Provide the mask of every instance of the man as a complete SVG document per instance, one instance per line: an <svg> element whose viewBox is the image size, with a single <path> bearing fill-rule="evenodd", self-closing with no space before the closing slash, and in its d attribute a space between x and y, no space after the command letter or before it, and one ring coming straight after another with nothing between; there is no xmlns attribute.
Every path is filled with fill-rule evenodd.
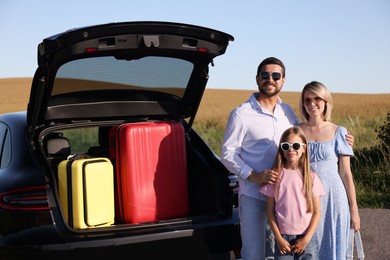
<svg viewBox="0 0 390 260"><path fill-rule="evenodd" d="M239 176L239 210L241 225L242 249L241 253L244 260L260 259L264 260L267 252L267 256L273 256L273 234L266 234L271 232L267 226L267 221L265 203L265 196L259 193L260 187L268 183L273 184L277 177L277 172L271 170L277 151L281 134L288 128L300 122L290 106L282 102L279 95L285 81L285 67L282 61L273 57L268 57L260 63L257 70L256 81L259 92L255 93L246 101L231 112L227 123L221 155L222 161L229 171ZM266 251L266 238L268 247Z"/></svg>

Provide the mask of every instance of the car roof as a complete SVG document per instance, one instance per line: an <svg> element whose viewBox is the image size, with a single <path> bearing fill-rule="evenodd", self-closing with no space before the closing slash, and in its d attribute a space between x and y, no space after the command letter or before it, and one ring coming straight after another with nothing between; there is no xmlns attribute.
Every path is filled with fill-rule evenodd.
<svg viewBox="0 0 390 260"><path fill-rule="evenodd" d="M34 75L27 112L27 122L32 133L38 127L61 123L84 121L123 119L134 117L161 118L186 118L195 116L208 80L209 65L213 63L214 58L225 53L229 42L234 40L233 36L217 30L194 25L178 23L145 21L146 22L127 22L98 25L70 30L44 39L38 46L38 67Z"/></svg>

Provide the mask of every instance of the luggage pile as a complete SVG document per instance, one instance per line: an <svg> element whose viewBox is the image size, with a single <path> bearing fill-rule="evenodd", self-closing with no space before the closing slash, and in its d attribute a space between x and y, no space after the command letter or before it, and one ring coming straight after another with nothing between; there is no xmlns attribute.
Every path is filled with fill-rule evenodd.
<svg viewBox="0 0 390 260"><path fill-rule="evenodd" d="M102 227L118 224L136 224L183 217L189 215L189 206L187 176L187 164L184 128L179 122L147 122L127 123L111 127L107 136L109 144L109 157L76 157L63 160L58 166L59 197L67 223L73 228L80 229Z"/></svg>

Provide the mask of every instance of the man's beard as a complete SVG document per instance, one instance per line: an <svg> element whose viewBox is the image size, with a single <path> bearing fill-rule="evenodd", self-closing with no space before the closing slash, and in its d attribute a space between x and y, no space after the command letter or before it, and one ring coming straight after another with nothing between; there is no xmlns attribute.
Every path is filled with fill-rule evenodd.
<svg viewBox="0 0 390 260"><path fill-rule="evenodd" d="M264 87L260 87L259 90L259 91L262 95L267 97L271 97L275 96L279 94L281 90L281 88L278 89L278 88L274 86L274 91L272 92L267 91L269 92L267 92Z"/></svg>

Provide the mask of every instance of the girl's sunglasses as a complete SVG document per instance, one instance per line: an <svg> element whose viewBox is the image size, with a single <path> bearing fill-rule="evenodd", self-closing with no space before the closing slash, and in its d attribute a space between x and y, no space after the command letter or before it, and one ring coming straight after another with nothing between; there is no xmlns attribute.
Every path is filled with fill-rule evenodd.
<svg viewBox="0 0 390 260"><path fill-rule="evenodd" d="M284 142L280 144L281 149L284 151L288 151L291 147L295 150L297 151L298 150L303 146L306 144L304 143L297 143L299 142L293 143L291 144L287 142Z"/></svg>
<svg viewBox="0 0 390 260"><path fill-rule="evenodd" d="M274 81L278 81L282 77L281 73L277 72L270 73L266 72L260 72L260 75L259 75L262 80L268 80L271 76L273 80Z"/></svg>

